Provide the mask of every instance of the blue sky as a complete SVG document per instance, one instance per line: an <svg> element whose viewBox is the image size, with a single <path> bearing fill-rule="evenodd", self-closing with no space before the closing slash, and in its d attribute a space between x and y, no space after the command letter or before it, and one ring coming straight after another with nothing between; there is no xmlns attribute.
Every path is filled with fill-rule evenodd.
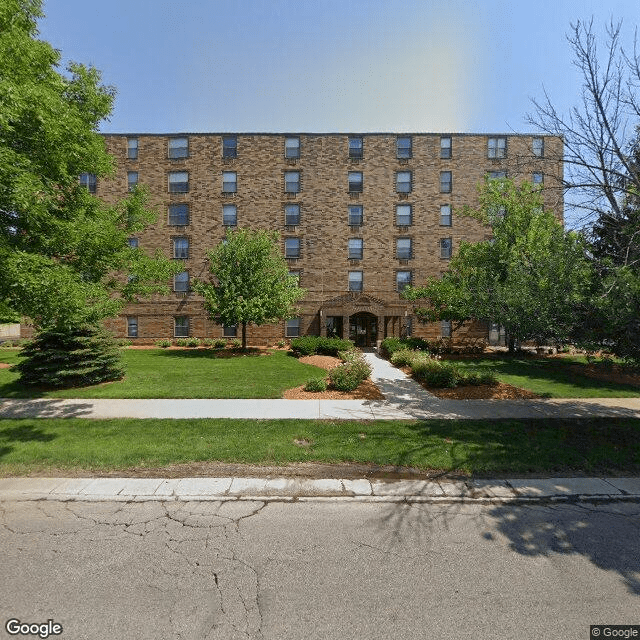
<svg viewBox="0 0 640 640"><path fill-rule="evenodd" d="M529 98L542 96L544 86L562 113L579 99L579 78L571 64L571 52L565 36L574 20L592 18L600 28L611 18L623 18L628 39L640 18L639 0L540 0L536 2L460 0L112 0L90 3L85 0L44 0L45 18L40 21L40 37L61 50L65 63L70 60L91 64L102 71L104 83L116 86L118 93L112 118L101 127L103 132L365 132L369 131L446 132L531 132L524 116L533 109Z"/></svg>

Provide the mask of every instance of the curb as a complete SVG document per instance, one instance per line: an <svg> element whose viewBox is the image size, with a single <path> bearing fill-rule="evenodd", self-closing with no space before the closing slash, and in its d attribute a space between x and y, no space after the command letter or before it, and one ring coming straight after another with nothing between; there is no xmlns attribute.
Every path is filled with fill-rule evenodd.
<svg viewBox="0 0 640 640"><path fill-rule="evenodd" d="M193 501L241 501L286 502L326 501L337 502L400 502L446 504L451 503L524 503L606 501L640 501L640 478L579 478L470 480L462 482L452 482L421 480L406 480L390 481L359 479L355 480L288 478L187 478L169 479L129 478L0 478L0 502L19 501L85 501L98 502Z"/></svg>

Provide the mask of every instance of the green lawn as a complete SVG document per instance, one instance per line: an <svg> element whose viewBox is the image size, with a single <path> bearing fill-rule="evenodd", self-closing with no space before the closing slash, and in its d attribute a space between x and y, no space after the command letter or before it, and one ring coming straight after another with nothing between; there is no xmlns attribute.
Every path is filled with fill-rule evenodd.
<svg viewBox="0 0 640 640"><path fill-rule="evenodd" d="M506 357L482 357L456 360L452 361L463 370L488 370L494 372L501 382L529 390L544 397L557 398L624 397L640 397L640 387L607 382L582 375L569 368L569 364L582 364L579 359L539 358Z"/></svg>
<svg viewBox="0 0 640 640"><path fill-rule="evenodd" d="M128 372L123 380L91 387L77 388L60 391L45 391L26 388L16 382L18 375L10 369L0 369L0 397L31 397L38 396L72 398L280 398L284 390L303 384L311 377L324 377L327 372L316 367L303 364L283 351L274 351L268 355L234 353L228 350L198 349L173 350L155 349L145 350L123 349L122 354ZM0 349L0 361L15 365L19 360L19 350Z"/></svg>
<svg viewBox="0 0 640 640"><path fill-rule="evenodd" d="M328 463L349 462L416 467L420 469L470 473L477 475L535 473L639 474L640 470L640 419L595 418L587 419L501 420L492 421L452 420L402 421L237 420L224 419L174 420L7 419L0 421L0 475L25 474L47 468L97 470L143 467L157 468L167 465L197 461L215 461L278 465L303 461L315 461ZM298 446L294 440L307 440L309 446Z"/></svg>

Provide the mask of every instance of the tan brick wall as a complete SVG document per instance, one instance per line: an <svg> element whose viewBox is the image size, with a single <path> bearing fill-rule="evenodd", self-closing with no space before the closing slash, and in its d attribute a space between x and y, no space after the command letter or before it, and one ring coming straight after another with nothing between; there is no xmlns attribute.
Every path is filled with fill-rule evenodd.
<svg viewBox="0 0 640 640"><path fill-rule="evenodd" d="M138 235L140 247L151 251L159 248L171 256L173 237L189 237L190 250L184 267L192 277L207 278L205 253L223 238L222 210L225 203L237 205L238 226L279 230L283 238L293 236L301 238L301 259L289 262L292 270L301 270L301 286L309 291L302 305L301 334L320 332L319 311L325 302L348 292L348 270L363 270L364 293L382 301L387 308L376 312L380 316L402 316L411 309L394 288L397 270L412 270L414 285L446 270L448 261L440 258L439 239L451 237L455 253L462 240L480 241L491 234L476 221L455 214L464 205L477 205L477 187L487 171L505 170L515 180L530 179L533 170L545 173L545 203L562 218L562 193L553 177L561 174L562 140L545 136L545 159L532 157L530 135L507 135L507 157L499 161L487 158L487 135L452 134L452 158L440 159L440 134L413 134L412 159L400 160L396 157L396 134L364 134L364 159L354 160L348 158L348 134L300 134L300 160L284 159L284 134L238 134L238 158L222 160L222 134L189 134L189 158L168 159L168 135L105 135L107 148L116 157L117 171L113 179L98 183L97 195L112 203L127 195L127 171L138 171L140 183L148 185L159 214L157 223ZM175 293L128 307L119 318L107 323L120 337L126 335L126 316L138 316L138 342L173 337L173 316L190 316L190 336L219 337L223 330L206 317L199 296ZM284 323L274 326L248 328L249 341L256 344L284 338ZM183 202L190 206L190 224L185 227L168 226L168 205ZM189 171L189 193L172 195L168 191L169 171ZM395 226L395 204L412 204L413 224L404 230ZM301 171L301 192L295 195L284 193L284 171ZM301 205L301 223L293 228L284 226L284 207L288 202ZM406 197L396 193L396 171L412 171L412 191ZM350 204L362 204L365 222L358 230L348 226L347 211ZM411 237L413 257L405 263L396 258L396 238ZM363 259L352 263L347 256L348 238L363 238ZM232 195L222 193L222 171L236 171L238 192ZM356 195L348 193L348 171L363 172L363 192ZM440 324L423 326L414 321L414 335L440 336ZM452 171L452 193L440 193L440 171ZM452 205L452 227L440 227L440 205ZM127 137L138 137L138 160L127 159ZM486 327L476 326L469 329L474 334L486 335ZM379 324L379 339L384 328Z"/></svg>

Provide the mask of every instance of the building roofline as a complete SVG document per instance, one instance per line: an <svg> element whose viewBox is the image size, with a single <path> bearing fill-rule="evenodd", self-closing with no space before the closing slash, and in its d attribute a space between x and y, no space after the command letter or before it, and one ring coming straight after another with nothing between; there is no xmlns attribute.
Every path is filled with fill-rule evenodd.
<svg viewBox="0 0 640 640"><path fill-rule="evenodd" d="M369 132L346 131L342 132L303 132L297 131L263 132L228 131L218 132L199 132L178 131L161 133L155 132L99 132L101 136L122 137L165 137L188 136L228 136L232 135L241 136L311 136L318 137L341 136L435 136L470 137L492 137L496 136L515 137L532 137L563 138L559 135L534 132L488 132L480 133L458 132L415 132L407 131Z"/></svg>

